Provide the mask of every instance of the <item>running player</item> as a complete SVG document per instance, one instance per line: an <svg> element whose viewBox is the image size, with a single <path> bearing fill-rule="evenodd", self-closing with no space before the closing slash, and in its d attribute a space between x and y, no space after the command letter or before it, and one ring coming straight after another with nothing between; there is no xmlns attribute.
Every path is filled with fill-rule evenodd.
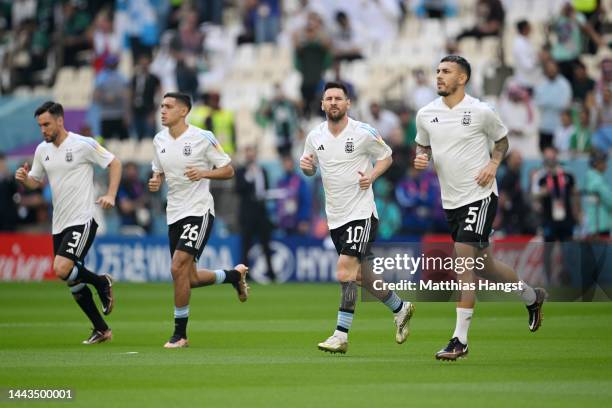
<svg viewBox="0 0 612 408"><path fill-rule="evenodd" d="M31 170L27 162L16 171L16 179L30 189L40 188L46 173L51 188L53 209L52 226L54 258L53 267L56 276L67 282L75 300L94 326L92 333L83 343L94 344L111 340L112 332L100 314L95 304L90 290L87 284L94 286L100 298L104 315L110 314L114 304L111 276L107 275L100 276L90 271L84 266L83 261L94 240L98 224L94 218L96 204L105 209L112 208L115 204L115 199L121 176L121 162L93 139L69 132L64 127L64 111L61 104L49 101L40 106L34 113L44 140L37 146ZM109 182L107 193L95 200L93 183L94 165L109 169Z"/></svg>
<svg viewBox="0 0 612 408"><path fill-rule="evenodd" d="M249 287L246 282L247 267L241 264L230 270L197 270L196 264L210 236L214 219L214 201L209 189L210 180L216 179L221 180L233 178L234 170L230 163L230 157L225 153L212 133L186 123L186 118L191 108L191 98L186 94L176 92L165 94L161 106L161 122L165 128L154 137L155 156L152 165L153 175L149 182L149 190L154 192L159 190L164 179L168 182L167 211L168 230L172 260L171 271L174 283L174 310L175 330L169 341L165 343L164 348L179 348L188 346L186 331L189 313L189 301L192 288L224 283L231 283L237 291L239 300L243 302L247 300Z"/></svg>
<svg viewBox="0 0 612 408"><path fill-rule="evenodd" d="M348 346L348 334L353 319L357 296L357 285L361 284L361 261L370 254L370 243L375 240L378 218L371 184L391 166L391 150L384 142L376 130L367 124L349 118L347 113L351 105L346 87L341 83L330 82L325 85L321 106L328 119L309 132L300 164L301 169L306 176L313 176L320 166L326 200L326 210L331 236L339 256L337 264L337 278L341 286L341 302L337 317L337 325L333 335L317 346L321 351L346 353ZM372 287L366 283L365 288L384 303L395 314L396 342L402 344L409 334L408 324L415 307L409 302L403 302L394 291L372 291Z"/></svg>
<svg viewBox="0 0 612 408"><path fill-rule="evenodd" d="M465 94L465 85L470 80L471 68L467 60L459 56L448 56L442 59L437 69L437 87L440 97L424 107L417 114L417 152L414 164L416 169L426 169L431 157L440 180L442 201L455 245L454 249L458 257L467 258L481 257L485 260L483 273L503 282L520 282L523 288L519 293L527 306L529 317L529 328L533 333L540 327L542 319L542 306L547 294L542 288L533 289L519 279L515 271L493 257L488 241L496 211L498 191L495 177L498 167L508 150L507 130L497 114L489 105ZM457 316L456 327L449 344L435 355L438 360L453 360L468 354L467 334L472 318L476 294L472 291L463 291L456 310ZM471 283L475 282L474 270L469 270L461 275L461 282ZM489 146L490 142L495 143L491 154Z"/></svg>

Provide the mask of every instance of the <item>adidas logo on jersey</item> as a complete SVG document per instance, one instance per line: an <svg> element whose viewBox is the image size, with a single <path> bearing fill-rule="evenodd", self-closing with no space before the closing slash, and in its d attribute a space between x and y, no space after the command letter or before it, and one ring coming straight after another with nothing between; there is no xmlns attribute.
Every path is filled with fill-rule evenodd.
<svg viewBox="0 0 612 408"><path fill-rule="evenodd" d="M74 254L74 252L73 248L69 248L66 252L72 254Z"/></svg>
<svg viewBox="0 0 612 408"><path fill-rule="evenodd" d="M473 231L473 229L472 225L467 225L464 229L464 231Z"/></svg>
<svg viewBox="0 0 612 408"><path fill-rule="evenodd" d="M324 149L324 147L325 146L321 145L316 149L319 151L323 151Z"/></svg>
<svg viewBox="0 0 612 408"><path fill-rule="evenodd" d="M354 243L350 249L353 250L357 250L357 248L355 244Z"/></svg>
<svg viewBox="0 0 612 408"><path fill-rule="evenodd" d="M429 122L431 123L439 123L439 121L437 117L436 117Z"/></svg>
<svg viewBox="0 0 612 408"><path fill-rule="evenodd" d="M163 148L160 153L165 153L165 148Z"/></svg>
<svg viewBox="0 0 612 408"><path fill-rule="evenodd" d="M45 161L49 161L49 156L46 156Z"/></svg>
<svg viewBox="0 0 612 408"><path fill-rule="evenodd" d="M193 245L189 240L185 245L185 246L189 247L193 247Z"/></svg>

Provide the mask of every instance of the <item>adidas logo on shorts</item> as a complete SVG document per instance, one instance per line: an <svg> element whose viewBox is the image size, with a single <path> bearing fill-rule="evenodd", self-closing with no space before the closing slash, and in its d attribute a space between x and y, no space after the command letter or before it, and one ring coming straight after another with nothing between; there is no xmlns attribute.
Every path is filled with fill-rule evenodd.
<svg viewBox="0 0 612 408"><path fill-rule="evenodd" d="M192 247L194 246L192 244L189 240L185 245L185 246Z"/></svg>

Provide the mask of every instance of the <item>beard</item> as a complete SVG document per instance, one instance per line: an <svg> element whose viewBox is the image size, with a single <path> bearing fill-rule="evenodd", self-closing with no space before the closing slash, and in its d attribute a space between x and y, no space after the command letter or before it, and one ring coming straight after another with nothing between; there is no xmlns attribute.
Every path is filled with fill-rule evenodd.
<svg viewBox="0 0 612 408"><path fill-rule="evenodd" d="M333 122L338 122L343 119L346 114L346 111L344 111L338 110L337 113L335 113L327 112L327 119Z"/></svg>
<svg viewBox="0 0 612 408"><path fill-rule="evenodd" d="M45 141L49 143L54 143L58 136L58 132L56 132L52 134L47 138L45 138Z"/></svg>
<svg viewBox="0 0 612 408"><path fill-rule="evenodd" d="M438 90L437 93L440 96L445 97L450 95L456 92L458 88L458 86L456 85L454 86L450 86L445 90Z"/></svg>

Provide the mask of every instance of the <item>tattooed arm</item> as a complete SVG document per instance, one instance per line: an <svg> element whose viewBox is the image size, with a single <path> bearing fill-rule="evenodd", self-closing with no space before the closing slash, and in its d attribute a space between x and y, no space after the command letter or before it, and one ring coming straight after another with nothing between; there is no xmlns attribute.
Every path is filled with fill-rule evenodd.
<svg viewBox="0 0 612 408"><path fill-rule="evenodd" d="M500 164L504 158L509 148L509 143L507 137L503 137L502 139L498 140L495 144L490 161L484 169L482 169L476 178L476 182L482 187L485 187L491 184L495 178L496 173L498 168Z"/></svg>
<svg viewBox="0 0 612 408"><path fill-rule="evenodd" d="M423 170L427 168L430 159L432 154L431 147L429 146L423 146L417 143L416 152L416 156L414 161L414 165L417 170Z"/></svg>

